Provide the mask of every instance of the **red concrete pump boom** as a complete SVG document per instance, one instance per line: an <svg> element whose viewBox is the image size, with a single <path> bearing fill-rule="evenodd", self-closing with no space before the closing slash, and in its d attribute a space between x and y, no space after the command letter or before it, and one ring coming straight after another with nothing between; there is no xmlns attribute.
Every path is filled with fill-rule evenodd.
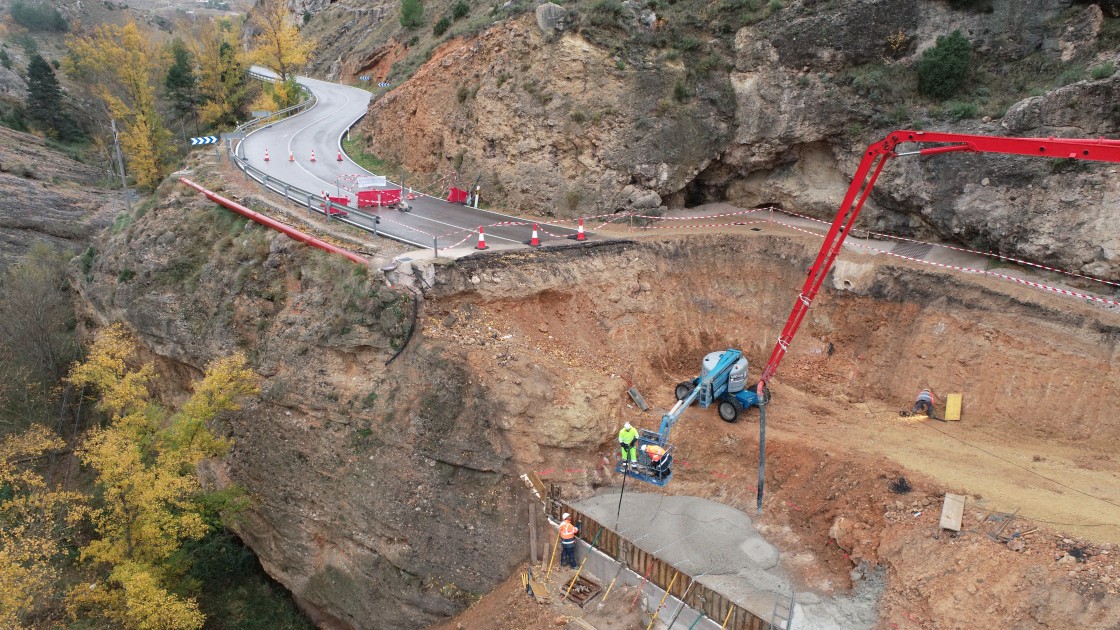
<svg viewBox="0 0 1120 630"><path fill-rule="evenodd" d="M994 153L1109 162L1120 162L1120 140L1097 139L1013 138L904 130L894 132L868 147L812 267L768 362L762 372L757 387L759 400L764 400L763 389L771 380L830 269L887 160L894 157L916 155L934 155L953 152ZM764 493L766 403L760 404L759 472L756 499L757 513L761 515ZM898 145L907 143L934 143L940 145L902 153L895 152Z"/></svg>
<svg viewBox="0 0 1120 630"><path fill-rule="evenodd" d="M1120 140L1097 139L1015 138L904 130L890 133L887 137L868 147L796 301L785 326L760 377L758 386L761 396L761 388L771 380L830 269L886 162L893 157L915 155L934 155L953 152L995 153L1109 162L1120 162ZM942 145L901 153L895 152L898 145L907 143L936 143Z"/></svg>

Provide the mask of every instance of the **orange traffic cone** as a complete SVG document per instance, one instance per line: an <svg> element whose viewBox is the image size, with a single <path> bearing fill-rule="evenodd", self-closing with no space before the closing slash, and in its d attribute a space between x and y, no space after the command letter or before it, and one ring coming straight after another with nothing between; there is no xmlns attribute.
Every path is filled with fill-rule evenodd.
<svg viewBox="0 0 1120 630"><path fill-rule="evenodd" d="M269 161L269 154L267 149L265 149L264 156L264 161L267 162Z"/></svg>
<svg viewBox="0 0 1120 630"><path fill-rule="evenodd" d="M341 162L343 159L342 151L340 149L338 152L337 161Z"/></svg>
<svg viewBox="0 0 1120 630"><path fill-rule="evenodd" d="M413 189L410 187L407 197L408 200L415 200L417 196L413 193Z"/></svg>
<svg viewBox="0 0 1120 630"><path fill-rule="evenodd" d="M577 234L568 238L573 238L578 241L585 241L586 237L584 229L583 218L580 218L579 221Z"/></svg>
<svg viewBox="0 0 1120 630"><path fill-rule="evenodd" d="M489 249L488 248L485 242L484 235L484 229L481 225L478 230L479 237L478 242L476 249L481 250Z"/></svg>
<svg viewBox="0 0 1120 630"><path fill-rule="evenodd" d="M527 244L532 247L536 247L540 246L540 242L538 234L538 225L534 223L530 242L529 240Z"/></svg>
<svg viewBox="0 0 1120 630"><path fill-rule="evenodd" d="M290 149L289 154L289 160L290 162L294 162L294 154Z"/></svg>
<svg viewBox="0 0 1120 630"><path fill-rule="evenodd" d="M315 153L313 149L311 152L311 156L310 160L311 162L315 162L316 160Z"/></svg>

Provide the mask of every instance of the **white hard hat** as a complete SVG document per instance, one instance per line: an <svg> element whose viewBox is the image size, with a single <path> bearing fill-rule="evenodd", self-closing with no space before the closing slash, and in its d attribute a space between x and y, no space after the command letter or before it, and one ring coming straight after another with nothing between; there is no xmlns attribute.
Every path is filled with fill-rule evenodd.
<svg viewBox="0 0 1120 630"><path fill-rule="evenodd" d="M566 520L570 518L570 514L569 513L565 513L562 515L562 519L565 520Z"/></svg>
<svg viewBox="0 0 1120 630"><path fill-rule="evenodd" d="M624 429L628 429L632 428L631 424L629 422L625 422L624 425Z"/></svg>
<svg viewBox="0 0 1120 630"><path fill-rule="evenodd" d="M642 444L639 450L644 451L646 451L648 447L648 445L644 444Z"/></svg>

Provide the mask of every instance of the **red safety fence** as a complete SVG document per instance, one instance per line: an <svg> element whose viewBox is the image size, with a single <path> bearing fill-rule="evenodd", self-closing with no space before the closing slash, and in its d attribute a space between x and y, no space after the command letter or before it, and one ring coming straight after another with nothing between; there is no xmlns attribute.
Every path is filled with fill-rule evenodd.
<svg viewBox="0 0 1120 630"><path fill-rule="evenodd" d="M387 190L379 190L361 191L357 193L357 200L358 208L387 206L399 203L401 200L401 189L389 189Z"/></svg>
<svg viewBox="0 0 1120 630"><path fill-rule="evenodd" d="M333 203L330 205L325 201L320 205L329 216L339 216L344 217L348 215L346 211L332 204L337 204L345 206L349 206L350 200L348 196L331 196L327 195L326 199Z"/></svg>
<svg viewBox="0 0 1120 630"><path fill-rule="evenodd" d="M447 199L448 202L455 203L465 203L468 196L468 191L454 187L451 187Z"/></svg>

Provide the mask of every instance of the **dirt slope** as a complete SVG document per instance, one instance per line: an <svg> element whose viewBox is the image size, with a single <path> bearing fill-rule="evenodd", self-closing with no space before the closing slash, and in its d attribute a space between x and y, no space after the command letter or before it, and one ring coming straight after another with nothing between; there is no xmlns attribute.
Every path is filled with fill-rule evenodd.
<svg viewBox="0 0 1120 630"><path fill-rule="evenodd" d="M774 386L775 401L769 412L768 502L760 525L775 544L799 558L806 587L826 594L849 589L852 569L865 561L888 569L882 628L982 627L1013 618L1029 629L1074 619L1078 627L1109 627L1120 620L1111 551L1120 536L1116 421L1103 400L1116 390L1114 313L1020 289L894 265L857 267L867 261L846 253L846 272L818 299ZM552 366L549 405L518 408L520 429L537 441L572 445L567 451L536 451L537 467L551 480L590 487L614 482L597 472L595 455L612 455L613 433L624 418L652 429L659 416L639 413L626 400L621 379L611 379L614 396L598 402L594 417L569 414L583 386L628 371L655 408L668 408L672 384L691 375L704 351L741 346L758 366L787 313L813 243L764 233L753 238L705 237L661 240L569 252L578 265L564 264L548 253L493 255L460 261L436 293L425 334L467 348L473 364L489 367L488 386L517 399L540 377L501 368L513 356ZM674 433L682 461L670 492L714 498L745 510L754 509L758 426L752 421L727 426L711 410L688 412ZM967 413L962 424L929 426L897 415L926 382L939 392L964 391ZM943 491L968 494L964 534L935 538ZM1020 552L985 537L999 525L981 522L991 510L1009 511L1021 509L1010 531L1031 532ZM887 484L902 474L916 483L915 493L896 497ZM1071 549L1085 548L1085 562L1057 563ZM565 425L553 420L555 407L570 410ZM1073 532L1096 541L1091 543L1056 532ZM586 431L600 426L598 441ZM1033 392L1070 392L1036 397Z"/></svg>

